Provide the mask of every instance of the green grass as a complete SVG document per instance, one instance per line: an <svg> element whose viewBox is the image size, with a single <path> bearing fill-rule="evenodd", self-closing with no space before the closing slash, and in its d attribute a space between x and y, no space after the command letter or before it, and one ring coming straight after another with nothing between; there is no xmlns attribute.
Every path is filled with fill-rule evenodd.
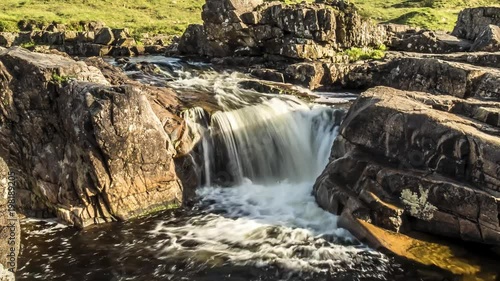
<svg viewBox="0 0 500 281"><path fill-rule="evenodd" d="M18 20L27 19L48 23L54 22L77 26L79 21L88 21L93 20L104 21L109 27L126 27L136 34L142 33L180 35L189 23L201 23L201 10L204 0L0 0L0 31L16 31ZM458 12L465 7L488 5L499 5L498 0L350 0L360 7L362 14L370 17L380 22L390 22L406 24L434 29L451 30L454 25ZM288 3L299 2L301 0L283 0Z"/></svg>
<svg viewBox="0 0 500 281"><path fill-rule="evenodd" d="M385 52L387 49L385 45L381 45L377 48L360 48L354 47L346 50L341 53L344 54L348 56L350 62L353 62L361 60L365 60L374 59L378 60L384 58L385 56Z"/></svg>
<svg viewBox="0 0 500 281"><path fill-rule="evenodd" d="M361 9L361 14L372 18L379 22L387 22L405 24L435 30L440 30L451 31L455 24L458 14L462 9L470 7L487 6L500 6L499 0L407 0L403 1L399 0L351 0Z"/></svg>
<svg viewBox="0 0 500 281"><path fill-rule="evenodd" d="M88 21L95 20L105 22L107 26L119 28L125 27L130 29L135 33L144 33L148 32L154 34L158 33L176 35L181 34L189 23L201 23L201 9L203 0L20 0L0 0L0 31L16 31L18 20L29 19L47 23L56 22L77 26L79 21Z"/></svg>

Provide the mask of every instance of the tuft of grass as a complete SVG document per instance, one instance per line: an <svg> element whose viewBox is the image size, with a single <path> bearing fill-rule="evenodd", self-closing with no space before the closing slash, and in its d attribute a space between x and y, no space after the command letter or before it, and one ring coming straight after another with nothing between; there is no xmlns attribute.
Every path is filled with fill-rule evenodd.
<svg viewBox="0 0 500 281"><path fill-rule="evenodd" d="M61 85L68 83L73 77L63 75L61 76L54 72L52 75L51 80L53 82L56 84Z"/></svg>
<svg viewBox="0 0 500 281"><path fill-rule="evenodd" d="M36 46L36 43L32 41L24 43L23 43L20 45L21 47L26 49L30 49Z"/></svg>
<svg viewBox="0 0 500 281"><path fill-rule="evenodd" d="M354 47L344 51L341 53L348 56L350 62L355 62L361 60L368 60L372 59L379 60L384 58L385 56L386 47L385 45L381 45L376 48L360 48Z"/></svg>

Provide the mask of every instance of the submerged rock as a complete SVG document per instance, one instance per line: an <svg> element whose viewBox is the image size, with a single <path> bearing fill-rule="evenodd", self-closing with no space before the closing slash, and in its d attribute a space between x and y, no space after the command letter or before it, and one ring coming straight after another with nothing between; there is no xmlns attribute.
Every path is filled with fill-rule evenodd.
<svg viewBox="0 0 500 281"><path fill-rule="evenodd" d="M447 96L439 96L418 92L407 92L385 87L377 87L364 92L351 108L334 143L330 162L314 186L314 193L320 206L331 212L346 218L352 217L395 232L421 231L437 235L492 245L500 245L500 129L498 121L500 103L472 99L468 100Z"/></svg>
<svg viewBox="0 0 500 281"><path fill-rule="evenodd" d="M175 171L174 158L182 155L176 151L179 141L189 146L188 135L173 132L181 130L183 121L176 115L179 109L178 99L173 91L143 85L118 78L112 80L124 84L112 86L98 68L57 55L31 53L19 47L0 51L0 83L1 87L0 122L0 156L4 158L12 170L19 174L19 185L16 197L17 206L24 214L32 216L56 216L66 222L82 227L92 224L126 219L182 202L183 186Z"/></svg>

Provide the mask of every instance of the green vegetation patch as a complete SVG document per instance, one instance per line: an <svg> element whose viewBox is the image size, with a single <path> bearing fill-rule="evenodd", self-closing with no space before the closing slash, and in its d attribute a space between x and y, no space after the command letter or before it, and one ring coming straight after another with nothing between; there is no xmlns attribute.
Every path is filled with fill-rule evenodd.
<svg viewBox="0 0 500 281"><path fill-rule="evenodd" d="M347 55L349 58L349 62L353 62L361 60L368 60L373 59L377 60L382 59L385 57L386 46L385 45L381 45L376 48L361 48L353 47L342 52L342 54Z"/></svg>
<svg viewBox="0 0 500 281"><path fill-rule="evenodd" d="M128 28L135 34L149 33L154 34L180 35L190 23L202 23L201 12L205 0L67 0L0 0L0 31L14 31L18 30L17 23L21 20L34 20L38 22L52 23L53 22L66 24L77 29L80 21L102 21L112 28ZM500 6L500 2L496 0L350 0L359 7L362 15L372 18L379 22L387 22L405 24L431 29L452 30L459 11L465 8L489 5ZM303 2L299 0L282 0L289 4ZM308 0L304 2L313 2L312 0Z"/></svg>

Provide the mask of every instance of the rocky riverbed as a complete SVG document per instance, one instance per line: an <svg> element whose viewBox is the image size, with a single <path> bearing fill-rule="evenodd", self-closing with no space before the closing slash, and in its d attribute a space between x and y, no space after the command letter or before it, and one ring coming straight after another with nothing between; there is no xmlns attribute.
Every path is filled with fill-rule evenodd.
<svg viewBox="0 0 500 281"><path fill-rule="evenodd" d="M181 223L164 223L149 232L186 241L185 233L195 233L193 249L180 248L190 262L206 256L240 266L277 266L284 275L296 261L303 272L324 272L319 263L334 272L339 269L329 263L340 257L316 258L324 248L308 249L304 256L289 254L263 257L264 244L277 237L268 231L276 226L278 235L298 235L294 230L305 231L328 249L358 247L343 240L351 236L338 234L343 228L375 249L389 251L423 265L441 268L432 280L443 280L452 275L493 280L499 276L486 260L498 253L500 245L500 26L498 7L473 8L462 11L451 34L395 25L378 25L361 17L354 6L338 1L318 1L312 4L287 5L275 2L228 0L207 0L203 13L204 25L191 25L177 42L168 47L168 55L183 57L104 60L98 57L72 59L69 55L131 55L131 53L73 52L67 43L53 44L40 54L18 47L0 48L0 156L6 164L1 178L3 189L8 190L8 170L16 175L15 207L22 216L53 219L82 229L95 224L126 221L179 206L201 208L211 219L188 212L179 214ZM206 239L213 239L218 226L247 229L250 236L261 232L247 224L256 221L267 230L248 255L245 240L220 240L206 249ZM377 271L383 272L385 256L374 259L371 250L355 261L354 249L344 261L349 269L346 279L363 273L361 266L378 263ZM128 35L99 25L90 45L122 47ZM354 61L347 55L352 48L379 49L382 44L389 48L382 59ZM296 201L274 202L273 196L288 196L286 188L304 191ZM301 207L315 202L326 211L312 207L314 215ZM42 264L41 253L28 246L31 256ZM466 255L456 244L481 250ZM290 251L303 242L300 238L282 251ZM242 251L221 253L223 248L242 247ZM167 244L164 258L170 261L172 245ZM262 190L265 199L244 189ZM430 259L424 257L437 252L450 253ZM370 275L365 278L396 278L390 275ZM32 267L24 267L24 279L32 273ZM277 209L265 209L263 203L277 204ZM23 243L40 243L26 238ZM275 191L266 194L266 185ZM152 221L142 221L153 229ZM221 212L222 218L210 217ZM239 203L239 196L249 199ZM417 279L421 272L411 272ZM0 208L9 208L0 201ZM297 208L285 208L281 203Z"/></svg>

